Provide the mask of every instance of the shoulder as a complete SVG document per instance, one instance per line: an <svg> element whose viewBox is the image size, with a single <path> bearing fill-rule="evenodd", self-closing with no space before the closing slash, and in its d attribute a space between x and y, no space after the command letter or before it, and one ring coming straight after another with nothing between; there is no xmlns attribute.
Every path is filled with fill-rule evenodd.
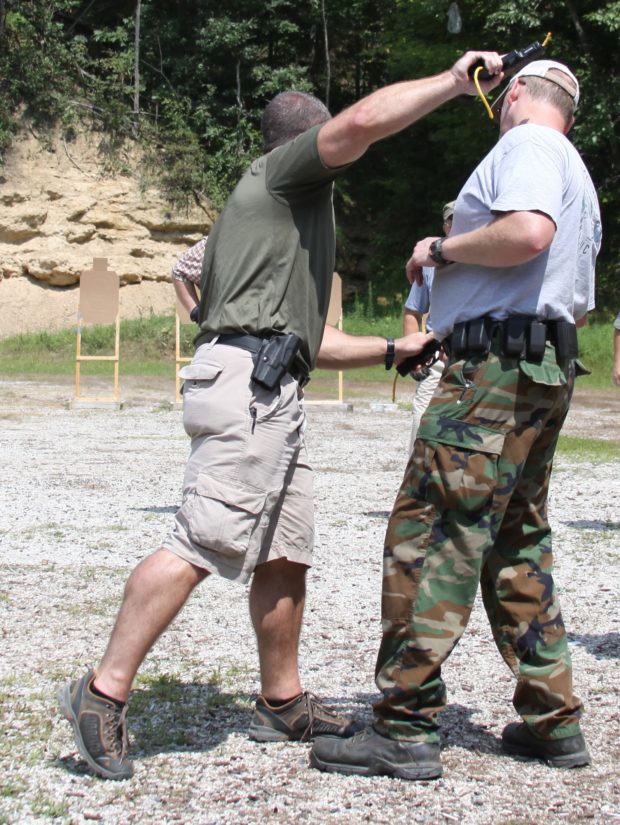
<svg viewBox="0 0 620 825"><path fill-rule="evenodd" d="M297 199L311 199L319 197L331 197L333 180L340 174L341 170L327 167L323 162L319 152L317 139L320 126L315 126L282 146L276 148L258 161L264 164L267 189L276 199L282 199L290 202Z"/></svg>
<svg viewBox="0 0 620 825"><path fill-rule="evenodd" d="M505 155L517 150L532 152L542 150L566 157L572 155L579 156L576 150L566 136L557 130L549 127L536 124L522 124L511 129L503 135L497 145L497 149Z"/></svg>
<svg viewBox="0 0 620 825"><path fill-rule="evenodd" d="M258 160L263 162L271 167L283 164L287 165L293 162L298 158L304 159L306 161L315 161L322 167L324 166L321 161L318 147L318 133L321 126L314 126L281 146L275 148Z"/></svg>

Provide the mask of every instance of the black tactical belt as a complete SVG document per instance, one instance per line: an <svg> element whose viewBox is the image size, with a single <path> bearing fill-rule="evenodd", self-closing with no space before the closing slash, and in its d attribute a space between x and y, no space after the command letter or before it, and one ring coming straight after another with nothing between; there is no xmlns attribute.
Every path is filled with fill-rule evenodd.
<svg viewBox="0 0 620 825"><path fill-rule="evenodd" d="M578 357L578 344L575 324L563 320L551 321L542 321L533 316L513 316L501 321L485 316L455 324L453 331L442 343L444 350L452 357L458 360L463 358L482 357L488 354L493 342L499 342L499 353L504 357L520 359L541 360L544 353L547 341L554 345L558 361L574 359Z"/></svg>
<svg viewBox="0 0 620 825"><path fill-rule="evenodd" d="M254 355L258 354L264 341L268 336L263 337L246 334L220 334L217 338L217 343L219 343L244 349L250 352ZM289 374L298 382L299 387L304 387L310 380L308 372L299 365L294 363L288 370Z"/></svg>

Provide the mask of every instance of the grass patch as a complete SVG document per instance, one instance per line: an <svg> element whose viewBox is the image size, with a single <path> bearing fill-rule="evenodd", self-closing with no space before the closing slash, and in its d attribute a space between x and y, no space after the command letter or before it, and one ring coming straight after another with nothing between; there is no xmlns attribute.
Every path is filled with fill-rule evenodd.
<svg viewBox="0 0 620 825"><path fill-rule="evenodd" d="M72 375L75 369L76 339L75 327L67 330L18 335L0 341L0 374L8 376L23 375ZM172 315L153 316L121 322L120 347L120 374L135 375L167 375L174 368L175 354L175 321ZM81 353L85 355L113 355L115 328L111 325L85 327L82 332ZM113 363L99 362L84 362L81 366L82 377L108 375L113 373ZM193 338L196 333L196 325L182 325L181 330L181 351L190 355L193 350Z"/></svg>
<svg viewBox="0 0 620 825"><path fill-rule="evenodd" d="M0 341L0 376L11 377L19 376L72 375L75 368L76 333L73 329L14 336ZM119 375L168 376L174 370L175 354L175 329L173 315L153 316L121 322ZM613 360L613 325L611 321L593 320L578 332L582 360L593 374L579 378L579 387L587 389L609 389ZM387 306L382 306L379 299L370 298L374 303L358 303L346 310L343 325L346 332L356 335L375 335L383 337L399 337L402 333L402 315L394 300ZM85 327L82 334L82 353L86 355L110 355L114 348L114 328L110 326ZM393 380L393 373L389 373L381 366L345 371L346 380L388 383ZM82 377L112 375L112 364L104 362L84 362L81 367ZM193 352L193 338L196 333L196 325L182 325L181 330L182 352L189 355ZM312 375L316 380L334 378L334 371L318 370Z"/></svg>
<svg viewBox="0 0 620 825"><path fill-rule="evenodd" d="M5 797L12 798L18 796L23 793L26 789L26 785L10 782L0 783L0 796Z"/></svg>
<svg viewBox="0 0 620 825"><path fill-rule="evenodd" d="M608 440L577 437L560 435L557 451L558 455L578 461L587 461L597 463L603 463L616 461L620 460L620 444Z"/></svg>
<svg viewBox="0 0 620 825"><path fill-rule="evenodd" d="M67 802L63 801L57 801L43 795L39 794L32 800L31 805L32 812L36 815L49 818L66 820L69 812L69 807Z"/></svg>

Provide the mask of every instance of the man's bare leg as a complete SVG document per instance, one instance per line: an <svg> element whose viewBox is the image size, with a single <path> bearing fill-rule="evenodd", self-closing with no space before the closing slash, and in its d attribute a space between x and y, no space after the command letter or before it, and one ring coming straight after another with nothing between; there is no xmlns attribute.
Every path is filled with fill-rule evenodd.
<svg viewBox="0 0 620 825"><path fill-rule="evenodd" d="M261 695L274 700L287 700L302 693L298 667L298 649L305 599L305 578L307 566L291 562L286 559L278 559L258 566L255 571L251 587L249 605L251 618L257 639L261 676Z"/></svg>
<svg viewBox="0 0 620 825"><path fill-rule="evenodd" d="M127 701L133 680L141 663L157 639L180 611L194 588L210 573L195 566L165 549L159 549L140 563L132 572L126 584L122 603L105 653L98 668L94 686L109 697L123 702Z"/></svg>

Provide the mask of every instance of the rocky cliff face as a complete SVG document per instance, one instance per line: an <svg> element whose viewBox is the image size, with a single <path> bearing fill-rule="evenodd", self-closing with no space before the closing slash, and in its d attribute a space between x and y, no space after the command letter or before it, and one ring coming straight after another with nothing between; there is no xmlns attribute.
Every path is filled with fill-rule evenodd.
<svg viewBox="0 0 620 825"><path fill-rule="evenodd" d="M108 258L108 268L119 274L121 317L126 318L172 310L175 296L170 281L172 263L209 230L215 217L208 203L185 212L172 210L154 188L142 189L136 163L126 162L122 173L102 173L102 159L98 152L99 137L87 132L68 144L59 136L45 144L27 132L17 140L7 154L0 178L0 337L25 332L71 326L76 321L80 273L91 268L94 258Z"/></svg>

